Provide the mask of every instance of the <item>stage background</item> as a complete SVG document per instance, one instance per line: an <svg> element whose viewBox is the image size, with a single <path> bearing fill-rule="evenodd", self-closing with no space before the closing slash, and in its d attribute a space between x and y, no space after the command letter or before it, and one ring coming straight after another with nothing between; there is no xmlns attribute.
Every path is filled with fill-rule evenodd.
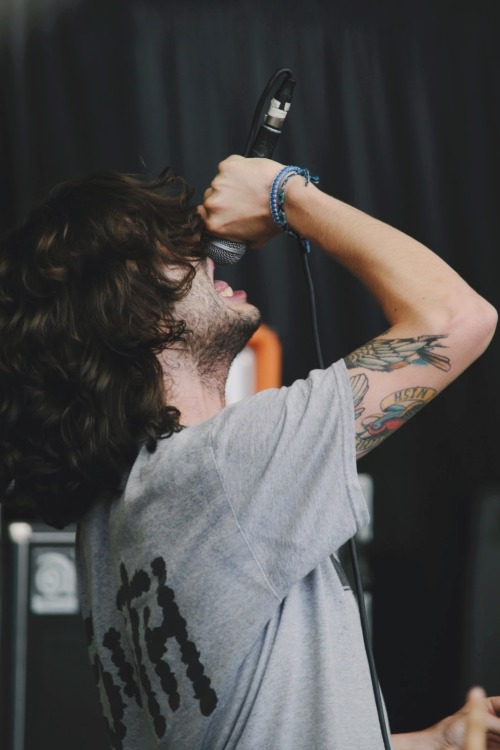
<svg viewBox="0 0 500 750"><path fill-rule="evenodd" d="M305 165L321 177L321 188L406 231L434 249L487 298L500 308L498 176L500 172L500 68L498 64L498 2L363 2L359 0L291 2L163 0L2 0L0 7L1 229L7 229L58 180L106 168L152 175L168 165L189 178L200 197L224 155L242 151L255 104L273 69L291 66L298 82L293 107L275 157L281 162ZM361 462L360 469L373 475L375 484L374 638L379 671L394 730L410 730L430 723L459 706L464 689L462 667L467 600L464 592L470 548L469 522L479 493L500 482L498 393L500 351L497 337L485 356L408 427ZM223 275L235 286L244 288L263 311L265 321L279 333L284 349L284 383L305 375L314 364L303 279L295 245L280 238ZM312 258L326 362L334 360L385 329L378 307L355 281L316 250Z"/></svg>

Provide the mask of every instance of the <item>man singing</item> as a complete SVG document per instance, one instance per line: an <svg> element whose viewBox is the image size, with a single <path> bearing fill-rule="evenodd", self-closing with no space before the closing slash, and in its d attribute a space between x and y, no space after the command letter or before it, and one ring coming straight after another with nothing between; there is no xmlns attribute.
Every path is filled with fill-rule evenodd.
<svg viewBox="0 0 500 750"><path fill-rule="evenodd" d="M334 553L369 520L356 475L356 459L374 448L440 392L485 350L495 330L497 312L437 256L408 236L323 193L308 180L307 170L287 171L273 160L232 157L224 161L198 209L189 206L190 193L181 179L166 175L151 184L113 173L68 182L55 190L21 227L3 240L0 255L1 482L7 503L31 503L43 519L57 527L78 521L77 551L80 593L91 658L112 748L127 750L223 750L379 750L383 747L356 604ZM307 238L354 274L379 301L391 328L338 362L284 388L267 390L226 408L223 400L229 365L259 325L260 314L243 293L214 278L214 263L206 254L207 233L261 247L282 227ZM392 737L395 750L463 748L465 709L426 731ZM490 748L500 745L500 698L485 699ZM270 190L282 196L278 211L270 212Z"/></svg>

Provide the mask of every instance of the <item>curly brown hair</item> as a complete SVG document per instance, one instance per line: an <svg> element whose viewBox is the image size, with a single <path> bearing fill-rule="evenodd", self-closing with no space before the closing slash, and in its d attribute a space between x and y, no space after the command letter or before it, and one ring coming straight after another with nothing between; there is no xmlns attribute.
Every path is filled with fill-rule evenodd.
<svg viewBox="0 0 500 750"><path fill-rule="evenodd" d="M66 182L54 189L46 201L32 212L22 227L9 233L0 243L0 499L17 508L29 506L47 523L58 528L79 519L96 496L116 494L124 471L133 463L142 442L153 452L159 438L179 430L179 411L166 403L159 352L184 339L185 323L175 318L173 304L188 293L199 261L205 257L202 221L191 204L192 192L184 180L168 172L149 182L110 171ZM182 271L167 276L166 265L177 267Z"/></svg>

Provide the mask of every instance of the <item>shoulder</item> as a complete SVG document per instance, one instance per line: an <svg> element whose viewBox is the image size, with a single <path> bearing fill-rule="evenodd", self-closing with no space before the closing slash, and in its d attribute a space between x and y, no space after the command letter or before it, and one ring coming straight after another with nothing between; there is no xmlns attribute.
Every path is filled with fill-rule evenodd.
<svg viewBox="0 0 500 750"><path fill-rule="evenodd" d="M306 378L295 381L292 386L266 390L226 408L213 419L210 428L210 446L217 463L236 462L246 465L253 461L268 461L270 457L303 450L309 443L320 440L333 441L337 435L342 442L347 431L346 425L353 422L353 411L351 391L344 362L342 360L324 370L314 370Z"/></svg>

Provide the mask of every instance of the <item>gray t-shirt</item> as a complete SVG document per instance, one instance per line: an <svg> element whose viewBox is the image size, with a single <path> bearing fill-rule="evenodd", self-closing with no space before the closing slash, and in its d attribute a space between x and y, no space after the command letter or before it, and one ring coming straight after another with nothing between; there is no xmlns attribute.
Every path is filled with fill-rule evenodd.
<svg viewBox="0 0 500 750"><path fill-rule="evenodd" d="M236 748L240 750L376 750L383 749L355 600L339 565L334 566L328 557L369 520L355 466L353 401L344 362L317 372L287 388L267 390L225 409L215 417L161 441L153 455L142 448L125 482L120 499L94 503L79 525L77 551L80 590L91 658L113 747L128 750L217 750Z"/></svg>

